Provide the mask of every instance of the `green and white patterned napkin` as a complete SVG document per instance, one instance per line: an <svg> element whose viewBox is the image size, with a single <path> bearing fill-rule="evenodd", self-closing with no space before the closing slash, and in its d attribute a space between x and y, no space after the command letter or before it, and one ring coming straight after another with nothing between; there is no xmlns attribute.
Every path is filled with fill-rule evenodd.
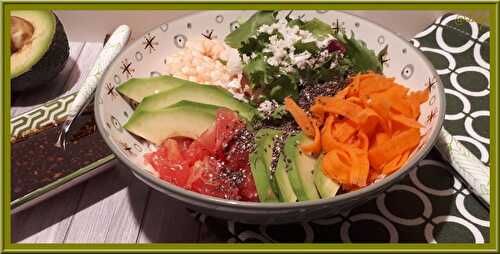
<svg viewBox="0 0 500 254"><path fill-rule="evenodd" d="M489 81L489 28L479 24L470 18L458 15L449 14L440 18L422 32L416 35L412 41L414 45L422 51L434 65L445 87L447 105L444 126L445 131L441 132L437 143L437 147L442 155L455 169L476 194L489 204L489 118L490 114L489 103L490 86Z"/></svg>

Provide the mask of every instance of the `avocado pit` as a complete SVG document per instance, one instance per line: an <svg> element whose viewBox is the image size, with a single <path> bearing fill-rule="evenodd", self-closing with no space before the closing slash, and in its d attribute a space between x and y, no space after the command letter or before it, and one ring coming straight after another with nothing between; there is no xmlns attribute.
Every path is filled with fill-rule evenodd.
<svg viewBox="0 0 500 254"><path fill-rule="evenodd" d="M9 34L11 54L10 55L10 68L11 88L14 93L23 92L34 89L42 85L49 85L51 80L55 78L64 67L69 55L69 43L63 25L52 11L44 10L12 10L10 14L11 30Z"/></svg>
<svg viewBox="0 0 500 254"><path fill-rule="evenodd" d="M11 55L14 54L23 48L25 45L30 43L34 33L35 29L33 25L28 21L22 18L15 16L11 16Z"/></svg>

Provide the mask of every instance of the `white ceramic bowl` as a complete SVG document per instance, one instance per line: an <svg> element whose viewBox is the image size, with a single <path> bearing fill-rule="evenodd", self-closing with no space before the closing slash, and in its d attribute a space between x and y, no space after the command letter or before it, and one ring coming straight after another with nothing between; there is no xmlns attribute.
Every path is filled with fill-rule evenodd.
<svg viewBox="0 0 500 254"><path fill-rule="evenodd" d="M396 172L382 180L360 190L340 195L330 199L292 203L256 203L232 201L212 197L188 191L157 178L144 164L143 154L151 151L151 146L130 134L122 127L134 112L127 102L114 89L132 77L147 77L165 74L165 59L185 46L187 41L207 36L221 40L238 26L238 21L245 20L252 15L255 11L206 11L160 25L129 45L108 68L96 93L95 102L95 110L97 125L106 142L121 161L130 168L136 176L152 187L183 202L188 206L209 215L251 223L282 223L306 220L337 213L369 199L407 174L411 168L430 151L441 127L444 116L445 106L444 89L433 67L423 55L409 43L390 31L359 17L336 11L295 11L294 16L304 15L305 19L317 18L329 24L339 23L349 35L352 30L356 37L366 42L367 47L378 52L388 44L388 60L384 65L384 75L395 77L397 81L413 90L430 89L430 100L421 106L421 115L418 121L426 127L421 129L421 143L404 166Z"/></svg>

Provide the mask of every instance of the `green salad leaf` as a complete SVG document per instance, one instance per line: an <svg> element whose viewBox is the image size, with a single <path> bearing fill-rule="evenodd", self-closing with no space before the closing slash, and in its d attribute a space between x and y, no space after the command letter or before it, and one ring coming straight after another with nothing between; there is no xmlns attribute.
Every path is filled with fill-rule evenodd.
<svg viewBox="0 0 500 254"><path fill-rule="evenodd" d="M244 66L243 71L244 75L249 79L251 88L254 89L256 84L270 84L272 80L274 75L279 71L275 68L267 63L264 59L263 53L259 53L256 57L252 59Z"/></svg>
<svg viewBox="0 0 500 254"><path fill-rule="evenodd" d="M296 75L288 74L290 75L281 75L274 79L270 86L268 86L270 91L267 99L273 99L280 102L284 100L285 97L290 96L295 99L297 99L299 95L298 86L297 88L298 81Z"/></svg>
<svg viewBox="0 0 500 254"><path fill-rule="evenodd" d="M321 39L329 35L333 35L333 30L330 25L327 24L316 18L313 19L305 22L304 21L302 25L299 25L300 29L305 30L310 32L316 37Z"/></svg>
<svg viewBox="0 0 500 254"><path fill-rule="evenodd" d="M246 42L252 36L256 34L259 27L264 24L270 25L276 21L277 12L273 11L259 11L250 17L245 23L241 24L239 28L235 30L225 37L225 43L231 47L237 49L241 47L243 42Z"/></svg>
<svg viewBox="0 0 500 254"><path fill-rule="evenodd" d="M309 42L305 43L301 42L298 42L294 44L295 50L295 54L299 54L304 52L307 51L312 54L316 54L319 53L320 49L317 46L315 42Z"/></svg>
<svg viewBox="0 0 500 254"><path fill-rule="evenodd" d="M373 50L368 49L365 42L355 39L354 33L352 31L350 39L344 34L340 34L338 38L345 46L347 50L346 52L346 56L351 62L352 67L351 72L356 73L361 73L369 71L382 72L382 64L378 57Z"/></svg>
<svg viewBox="0 0 500 254"><path fill-rule="evenodd" d="M248 40L243 42L242 42L241 46L238 50L239 54L244 54L248 56L252 55L252 53L261 52L269 42L269 36L271 35L264 33L259 33L256 38L252 37L248 38Z"/></svg>
<svg viewBox="0 0 500 254"><path fill-rule="evenodd" d="M252 59L244 66L243 71L244 75L249 79L250 86L254 91L259 90L260 100L275 99L273 100L282 101L287 96L298 97L298 89L297 85L298 81L296 75L292 74L286 75L281 75L279 68L270 65L265 61L262 53L258 53L256 57Z"/></svg>
<svg viewBox="0 0 500 254"><path fill-rule="evenodd" d="M288 112L285 107L284 105L279 105L277 109L276 109L272 112L271 117L273 119L282 119L283 117L284 116L288 114Z"/></svg>
<svg viewBox="0 0 500 254"><path fill-rule="evenodd" d="M384 57L387 53L387 47L377 54L372 50L368 49L365 43L361 40L356 39L352 31L350 37L343 33L335 33L333 28L328 24L316 18L306 21L299 18L290 17L291 12L285 17L288 27L298 26L300 30L310 32L315 39L323 41L321 48L316 41L297 40L293 41L293 47L283 46L279 52L281 43L276 43L270 47L272 37L282 41L285 37L280 29L276 29L271 32L257 32L262 25L271 25L277 21L277 11L259 11L253 15L238 28L225 37L226 44L237 49L243 62L243 73L252 91L251 103L258 103L264 100L275 100L281 104L286 96L298 97L301 89L305 86L345 79L348 75L370 71L382 72ZM334 42L329 38L336 38L342 45L329 44ZM277 51L280 55L279 60L273 58ZM307 51L310 54L301 54Z"/></svg>

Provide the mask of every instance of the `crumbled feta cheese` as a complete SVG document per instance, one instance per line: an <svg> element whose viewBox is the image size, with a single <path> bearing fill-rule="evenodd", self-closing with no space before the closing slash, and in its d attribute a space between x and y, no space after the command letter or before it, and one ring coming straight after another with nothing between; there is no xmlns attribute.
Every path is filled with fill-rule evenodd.
<svg viewBox="0 0 500 254"><path fill-rule="evenodd" d="M259 27L258 31L259 33L263 33L272 34L274 32L274 28L268 25L265 24L260 27Z"/></svg>
<svg viewBox="0 0 500 254"><path fill-rule="evenodd" d="M325 37L320 40L316 40L316 46L321 49L326 48L331 40L335 38L331 35L329 35Z"/></svg>
<svg viewBox="0 0 500 254"><path fill-rule="evenodd" d="M272 66L278 66L279 64L279 62L275 59L277 58L271 57L273 58L269 58L267 59L267 63Z"/></svg>
<svg viewBox="0 0 500 254"><path fill-rule="evenodd" d="M303 43L307 43L317 41L317 40L313 35L311 32L303 30L301 30L301 34L300 35L302 39L301 40Z"/></svg>
<svg viewBox="0 0 500 254"><path fill-rule="evenodd" d="M289 65L285 67L280 67L280 71L284 73L292 73L295 69L293 65Z"/></svg>
<svg viewBox="0 0 500 254"><path fill-rule="evenodd" d="M263 25L258 28L258 33L264 33L269 34L269 41L262 50L263 53L267 53L264 56L264 61L271 66L278 67L282 73L293 73L298 68L303 69L309 66L314 68L322 64L331 59L331 54L326 50L325 50L329 43L334 37L330 35L324 37L320 39L316 38L310 31L305 30L301 30L299 26L295 25L290 27L287 20L284 18L279 18L275 23L268 25ZM295 46L297 42L306 43L315 43L320 50L319 55L314 55L310 52L305 51L297 54L295 54ZM251 57L243 56L243 62L246 63L256 55L252 53ZM336 66L337 63L332 63L332 66Z"/></svg>
<svg viewBox="0 0 500 254"><path fill-rule="evenodd" d="M277 44L275 43L279 40L278 39L277 35L273 35L269 37L270 44Z"/></svg>
<svg viewBox="0 0 500 254"><path fill-rule="evenodd" d="M295 49L294 45L298 42L306 43L315 42L319 48L323 48L327 46L331 36L324 38L324 40L318 40L310 31L302 30L296 25L290 27L287 20L281 17L277 22L270 25L262 25L257 31L270 34L275 33L269 37L269 43L263 50L264 53L271 53L271 56L265 56L266 62L270 65L280 67L281 70L292 71L289 65L294 65L300 68L304 68L305 66L313 64L311 59L312 54L309 52L305 52L295 55ZM321 62L326 61L326 55L323 58Z"/></svg>
<svg viewBox="0 0 500 254"><path fill-rule="evenodd" d="M318 58L318 62L321 63L325 62L330 55L330 54L327 50L323 50L323 52L322 50Z"/></svg>
<svg viewBox="0 0 500 254"><path fill-rule="evenodd" d="M304 68L307 62L307 61L311 56L311 54L307 51L305 51L297 55L294 55L291 59L292 64L298 65L296 66L302 69L303 68Z"/></svg>
<svg viewBox="0 0 500 254"><path fill-rule="evenodd" d="M259 104L258 111L262 113L266 116L268 116L273 113L273 111L277 108L279 104L274 100L266 100Z"/></svg>
<svg viewBox="0 0 500 254"><path fill-rule="evenodd" d="M258 109L259 111L264 113L268 113L272 110L272 106L273 106L272 102L268 100L263 101L265 102L260 103Z"/></svg>
<svg viewBox="0 0 500 254"><path fill-rule="evenodd" d="M330 67L332 69L336 68L337 66L337 61L332 61Z"/></svg>

